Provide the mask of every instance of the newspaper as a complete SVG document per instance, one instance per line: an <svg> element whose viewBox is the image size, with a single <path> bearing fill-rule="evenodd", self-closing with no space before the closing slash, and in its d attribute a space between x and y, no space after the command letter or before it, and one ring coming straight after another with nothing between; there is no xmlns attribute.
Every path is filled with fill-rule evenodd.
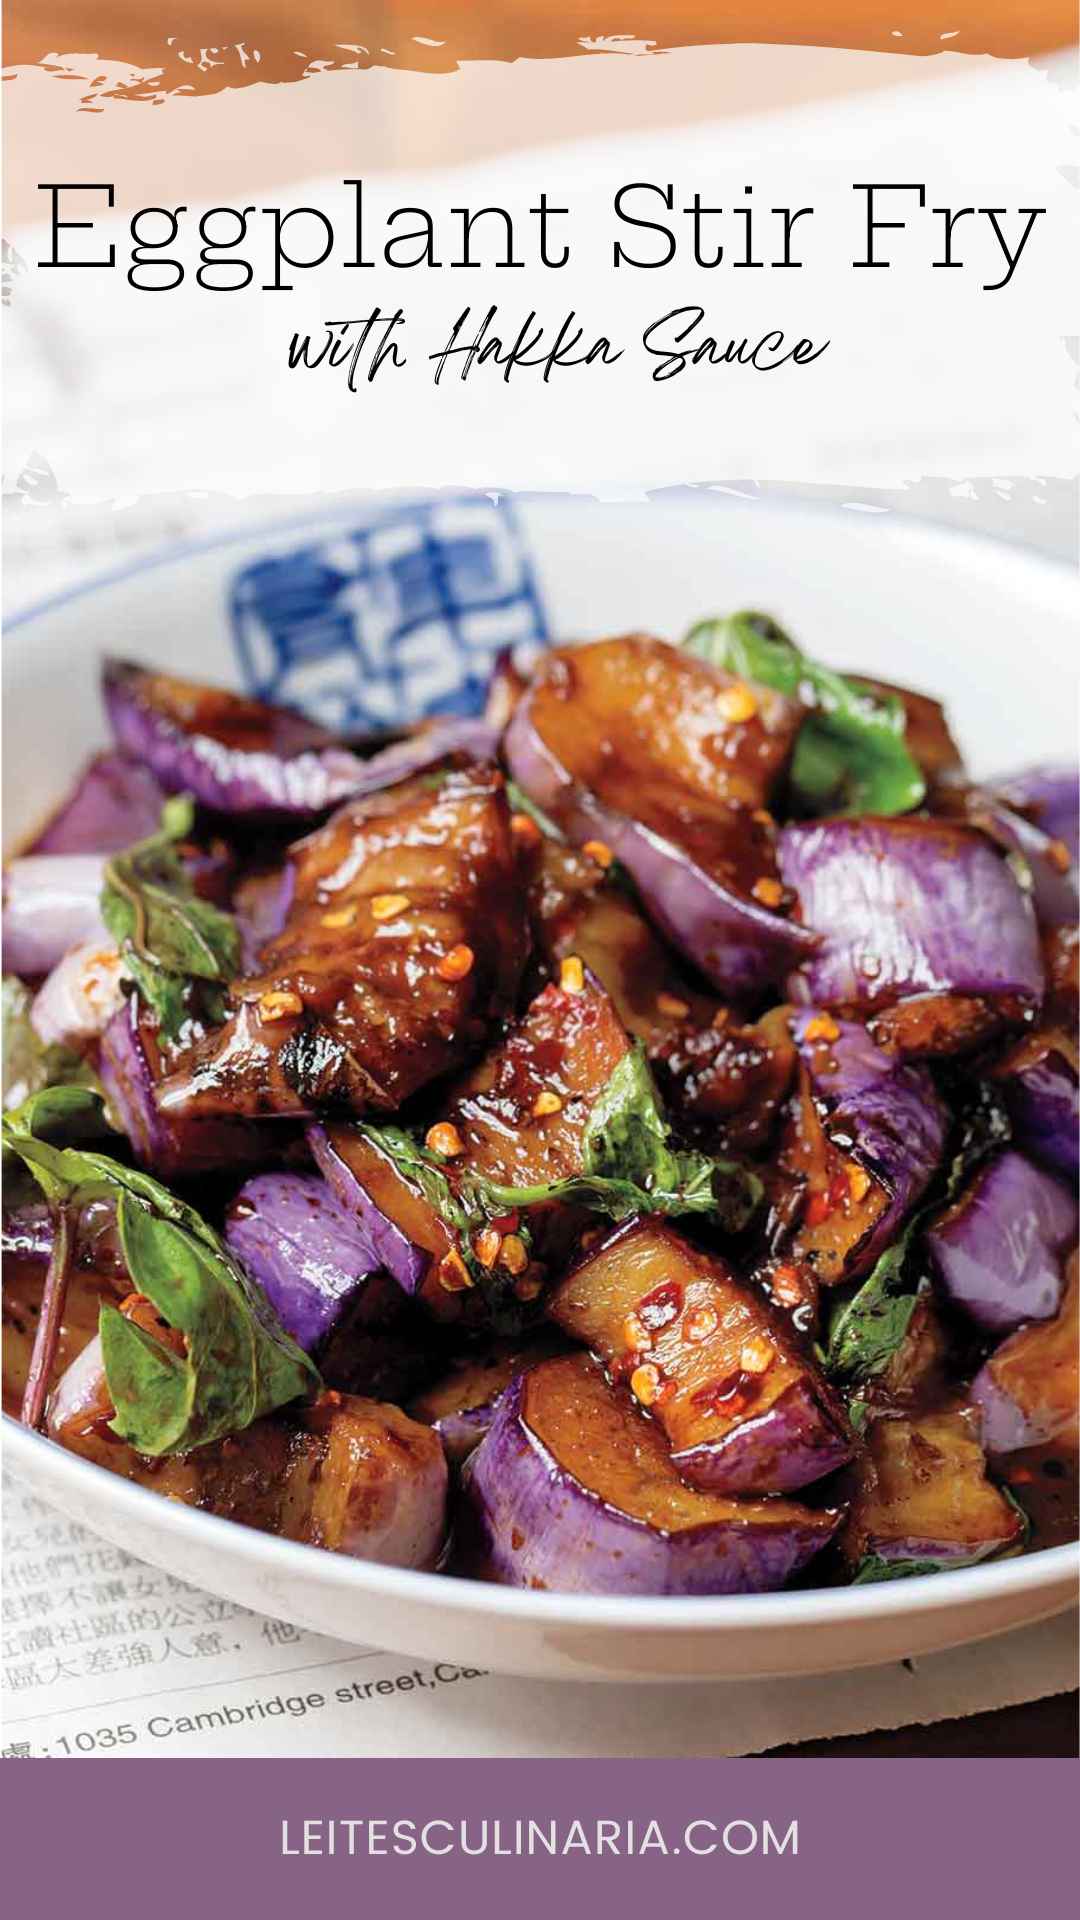
<svg viewBox="0 0 1080 1920"><path fill-rule="evenodd" d="M1077 1684L1078 1620L1073 1614L957 1652L855 1673L777 1681L648 1686L536 1682L344 1644L247 1610L142 1562L67 1519L8 1479L3 1490L2 1678L0 1732L4 1757L233 1756L504 1757L745 1755L786 1743L957 1717L1063 1692Z"/></svg>

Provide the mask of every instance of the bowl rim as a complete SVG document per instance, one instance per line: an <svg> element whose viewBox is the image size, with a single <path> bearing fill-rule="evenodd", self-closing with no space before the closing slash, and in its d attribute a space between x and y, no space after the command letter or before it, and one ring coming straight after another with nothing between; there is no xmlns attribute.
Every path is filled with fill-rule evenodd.
<svg viewBox="0 0 1080 1920"><path fill-rule="evenodd" d="M608 1629L626 1633L813 1626L905 1616L1059 1586L1071 1573L1080 1598L1080 1541L1008 1559L860 1587L806 1588L761 1594L698 1596L613 1596L525 1590L356 1559L258 1532L215 1515L169 1502L70 1453L5 1414L0 1421L5 1465L22 1462L43 1479L83 1488L88 1519L102 1500L122 1519L156 1516L161 1527L182 1541L199 1542L288 1582L317 1576L317 1585L342 1593L363 1594L529 1625ZM431 498L493 500L491 491L434 493L402 488L391 493L346 493L316 509L280 517L258 510L216 534L162 542L150 551L33 602L3 621L9 634L79 601L171 564L250 542L339 521L364 510L375 513ZM531 511L632 510L662 521L692 513L762 513L792 522L829 520L850 526L858 505L786 495L743 496L702 491L697 497L623 502L585 501L557 495L532 495L526 504ZM955 554L964 546L972 563L993 557L1007 569L1037 570L1052 585L1080 597L1080 579L1072 565L1025 543L1007 541L887 507L876 507L872 519L885 519L905 542ZM515 495L500 492L496 497L514 515Z"/></svg>
<svg viewBox="0 0 1080 1920"><path fill-rule="evenodd" d="M757 1594L698 1596L608 1596L511 1588L442 1573L404 1569L354 1558L260 1532L219 1516L162 1499L152 1491L65 1451L44 1435L28 1431L6 1413L3 1417L4 1453L38 1468L44 1479L63 1480L76 1492L84 1488L88 1524L92 1527L96 1488L120 1521L157 1515L162 1528L183 1540L228 1552L229 1557L278 1576L283 1584L317 1574L317 1584L343 1595L371 1593L407 1604L436 1604L441 1611L481 1615L528 1624L589 1629L603 1627L626 1633L733 1628L809 1627L866 1619L881 1620L943 1608L962 1610L966 1603L1058 1586L1071 1570L1080 1595L1080 1542L999 1561L860 1587L809 1588Z"/></svg>
<svg viewBox="0 0 1080 1920"><path fill-rule="evenodd" d="M689 515L721 513L736 517L754 512L791 521L829 521L855 530L860 521L887 525L905 541L955 553L966 547L971 561L994 559L1009 572L1015 565L1039 574L1080 601L1080 573L1072 562L1022 540L1013 541L879 503L844 502L787 494L750 496L701 488L677 500L661 498L615 501L553 493L522 495L503 489L455 489L433 490L403 488L389 491L345 492L323 506L281 516L257 508L218 532L162 541L143 553L33 601L3 618L4 633L12 633L92 594L120 585L157 569L248 542L262 535L273 537L345 519L362 511L377 514L425 502L452 504L487 501L517 519L521 507L531 513L629 512L654 517L657 524Z"/></svg>

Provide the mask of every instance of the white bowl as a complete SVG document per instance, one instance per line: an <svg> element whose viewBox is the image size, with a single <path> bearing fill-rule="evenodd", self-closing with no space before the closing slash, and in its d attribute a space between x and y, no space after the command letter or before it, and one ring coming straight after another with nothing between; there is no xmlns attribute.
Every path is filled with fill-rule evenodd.
<svg viewBox="0 0 1080 1920"><path fill-rule="evenodd" d="M481 497L416 501L356 499L287 523L261 522L223 538L175 548L45 603L9 623L5 648L5 839L16 844L63 791L78 760L105 739L96 689L96 659L107 650L295 701L349 724L405 717L474 697L494 650L514 638L585 637L637 627L674 637L703 612L749 604L766 607L828 661L943 695L972 768L985 772L1076 754L1076 584L1072 572L1018 547L968 538L894 515L720 498L640 507L539 500L507 509ZM509 1590L371 1565L273 1539L166 1501L105 1473L5 1420L5 1463L46 1499L133 1553L245 1605L349 1641L538 1677L641 1679L747 1677L837 1670L932 1652L1050 1616L1078 1599L1078 1551L1065 1546L1012 1561L873 1587L706 1599L621 1600Z"/></svg>

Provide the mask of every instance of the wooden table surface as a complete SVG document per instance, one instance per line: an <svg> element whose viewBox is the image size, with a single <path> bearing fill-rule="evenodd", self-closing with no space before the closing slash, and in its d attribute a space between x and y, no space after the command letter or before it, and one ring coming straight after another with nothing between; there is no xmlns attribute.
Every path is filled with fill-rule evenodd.
<svg viewBox="0 0 1080 1920"><path fill-rule="evenodd" d="M1073 1692L1015 1707L922 1726L781 1747L762 1757L797 1757L990 1758L1077 1757L1080 1747L1080 1694Z"/></svg>

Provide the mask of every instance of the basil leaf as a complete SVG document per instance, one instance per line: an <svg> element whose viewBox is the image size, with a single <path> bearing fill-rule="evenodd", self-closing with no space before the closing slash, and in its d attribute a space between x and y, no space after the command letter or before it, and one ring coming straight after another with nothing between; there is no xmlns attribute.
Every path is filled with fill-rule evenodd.
<svg viewBox="0 0 1080 1920"><path fill-rule="evenodd" d="M887 1561L877 1555L867 1555L862 1559L852 1577L851 1584L870 1584L928 1574L935 1574L970 1563L929 1559L923 1560L919 1559Z"/></svg>
<svg viewBox="0 0 1080 1920"><path fill-rule="evenodd" d="M2 1048L3 1105L5 1109L18 1107L32 1095L46 1088L73 1083L96 1084L92 1070L78 1053L62 1045L44 1043L34 1029L30 1016L34 995L16 976L4 976L2 986L3 1043Z"/></svg>
<svg viewBox="0 0 1080 1920"><path fill-rule="evenodd" d="M470 1238L491 1219L510 1212L561 1203L577 1203L618 1221L639 1213L710 1214L732 1232L743 1228L760 1199L763 1187L757 1177L737 1163L672 1148L669 1130L643 1049L638 1044L624 1055L598 1096L583 1137L583 1171L559 1181L528 1186L505 1186L465 1169L447 1175L439 1161L402 1128L361 1126L361 1131L381 1149L459 1237L461 1254L478 1284L491 1286L491 1275L474 1260Z"/></svg>
<svg viewBox="0 0 1080 1920"><path fill-rule="evenodd" d="M921 772L905 743L906 718L902 703L893 696L882 697L802 654L781 627L765 614L747 611L701 622L691 629L684 643L692 652L720 668L769 687L812 708L800 731L792 760L791 783L794 795L807 811L894 814L907 812L920 805L927 789Z"/></svg>
<svg viewBox="0 0 1080 1920"><path fill-rule="evenodd" d="M178 856L176 845L191 833L195 807L188 796L177 796L165 803L160 831L106 862L101 900L101 915L124 957L125 964L140 993L156 1013L164 1037L176 1040L191 1009L194 989L200 1014L213 1024L225 1014L222 989L239 965L240 943L234 919L197 896Z"/></svg>
<svg viewBox="0 0 1080 1920"><path fill-rule="evenodd" d="M99 1321L106 1377L116 1414L111 1428L145 1455L155 1456L186 1451L247 1427L256 1418L320 1386L318 1370L282 1329L265 1298L204 1218L148 1175L92 1150L58 1146L37 1137L37 1127L73 1118L98 1102L89 1090L72 1087L44 1091L3 1121L4 1146L21 1159L53 1205L81 1205L104 1196L116 1200L121 1242L133 1289L146 1294L167 1324L185 1337L185 1353L175 1355L112 1308L103 1307Z"/></svg>

